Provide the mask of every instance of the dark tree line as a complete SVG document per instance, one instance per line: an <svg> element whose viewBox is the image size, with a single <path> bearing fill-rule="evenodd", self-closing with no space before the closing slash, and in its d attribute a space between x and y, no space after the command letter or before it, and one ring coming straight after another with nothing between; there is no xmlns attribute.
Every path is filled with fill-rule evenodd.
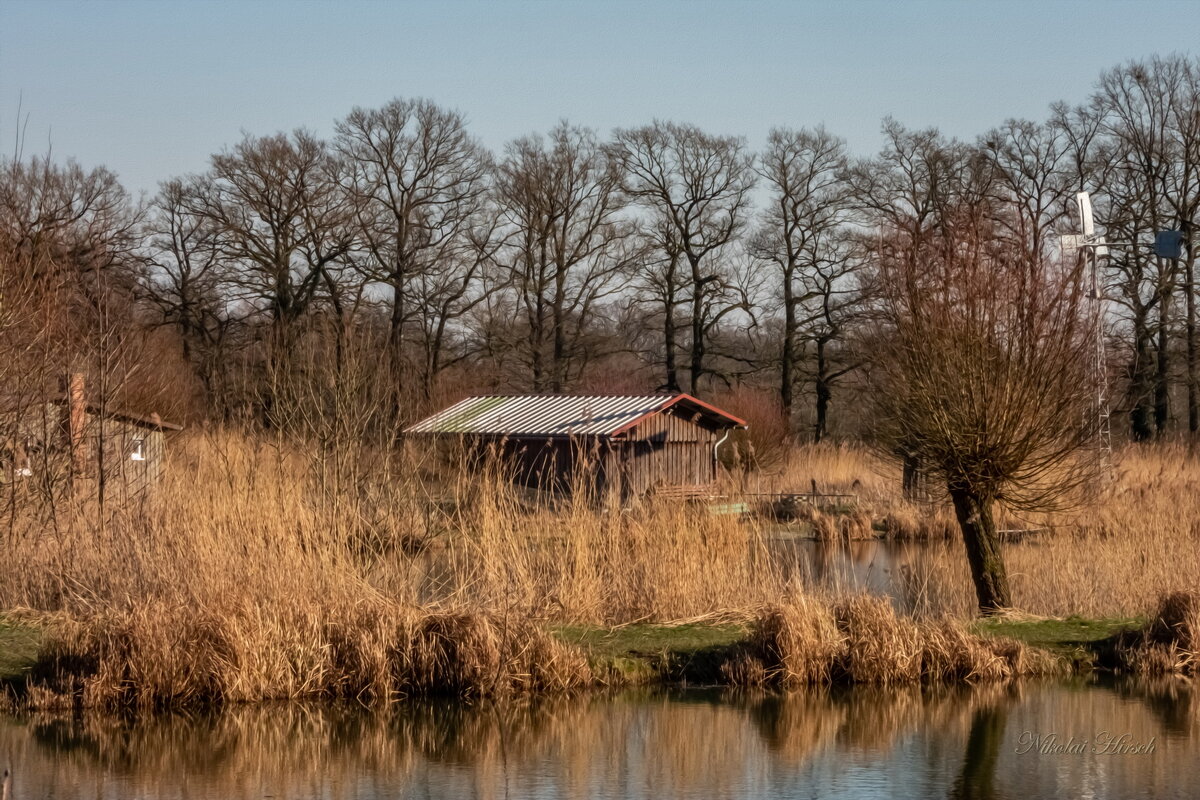
<svg viewBox="0 0 1200 800"><path fill-rule="evenodd" d="M296 406L350 385L370 395L380 420L394 425L467 391L688 391L706 396L751 385L801 439L864 433L863 399L890 301L880 275L926 275L954 264L1002 263L1019 297L1034 297L1073 256L1060 250L1060 235L1075 232L1074 193L1091 191L1101 228L1112 243L1146 243L1162 228L1185 232L1185 255L1178 261L1157 260L1149 248L1114 247L1101 265L1109 308L1104 320L1117 413L1137 441L1200 428L1193 232L1200 203L1200 62L1182 57L1154 58L1111 69L1082 104L1056 104L1044 121L1009 120L969 143L886 120L881 153L856 159L841 139L820 127L775 129L757 154L743 138L660 121L608 136L564 122L545 134L520 137L493 154L471 135L464 115L426 100L395 100L377 109L353 109L325 141L307 130L245 138L213 155L205 173L166 180L150 203L135 203L110 172L36 159L7 159L0 170L0 242L3 276L0 316L10 366L36 352L40 363L84 360L133 392L181 403L189 415L291 424ZM1006 251L964 260L958 236L983 230Z"/></svg>

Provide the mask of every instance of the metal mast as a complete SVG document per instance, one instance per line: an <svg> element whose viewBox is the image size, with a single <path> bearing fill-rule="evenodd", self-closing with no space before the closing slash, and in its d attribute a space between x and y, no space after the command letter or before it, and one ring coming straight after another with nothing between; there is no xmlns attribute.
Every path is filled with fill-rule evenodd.
<svg viewBox="0 0 1200 800"><path fill-rule="evenodd" d="M1063 238L1064 252L1071 247L1080 249L1088 260L1089 271L1091 310L1094 316L1093 369L1094 373L1097 464L1099 475L1105 479L1109 476L1112 453L1107 365L1104 338L1104 324L1105 300L1099 267L1100 258L1107 257L1110 247L1133 251L1149 246L1140 242L1109 243L1095 231L1089 192L1080 192L1075 196L1081 223L1081 234ZM1176 230L1156 231L1152 249L1157 258L1175 260L1181 259L1185 234Z"/></svg>
<svg viewBox="0 0 1200 800"><path fill-rule="evenodd" d="M1092 368L1096 458L1097 474L1103 481L1109 475L1112 455L1111 429L1106 351L1104 337L1104 296L1099 267L1100 257L1107 256L1108 248L1103 238L1095 233L1094 222L1089 192L1080 192L1075 196L1081 223L1081 234L1076 238L1075 245L1082 252L1088 271L1090 310L1093 318Z"/></svg>

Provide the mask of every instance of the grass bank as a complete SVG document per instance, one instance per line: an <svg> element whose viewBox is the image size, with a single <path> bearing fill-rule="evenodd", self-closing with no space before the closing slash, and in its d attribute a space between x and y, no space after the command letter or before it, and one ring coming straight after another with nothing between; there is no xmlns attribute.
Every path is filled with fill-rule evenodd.
<svg viewBox="0 0 1200 800"><path fill-rule="evenodd" d="M1104 655L1115 638L1124 632L1141 629L1146 623L1145 617L1118 617L1091 619L1073 615L1064 619L1048 618L1034 618L1019 615L980 620L971 624L969 630L986 637L1002 637L1015 640L1063 659L1077 671L1105 667Z"/></svg>
<svg viewBox="0 0 1200 800"><path fill-rule="evenodd" d="M828 601L801 595L742 619L709 620L671 625L642 623L609 628L591 625L536 625L470 613L391 616L382 608L364 608L318 630L290 631L290 641L274 641L270 652L231 645L217 620L172 621L173 634L149 618L87 625L55 619L44 628L11 620L0 627L0 658L11 703L19 708L164 708L236 703L285 698L351 699L368 703L431 695L475 697L571 691L585 688L680 684L796 689L812 685L985 683L1032 675L1065 675L1104 670L1142 674L1191 674L1195 668L1195 640L1200 627L1200 598L1194 595L1166 597L1152 619L994 619L963 626L951 620L917 620L897 613L886 599L862 595Z"/></svg>
<svg viewBox="0 0 1200 800"><path fill-rule="evenodd" d="M0 687L24 682L36 660L42 639L42 631L39 626L0 614Z"/></svg>

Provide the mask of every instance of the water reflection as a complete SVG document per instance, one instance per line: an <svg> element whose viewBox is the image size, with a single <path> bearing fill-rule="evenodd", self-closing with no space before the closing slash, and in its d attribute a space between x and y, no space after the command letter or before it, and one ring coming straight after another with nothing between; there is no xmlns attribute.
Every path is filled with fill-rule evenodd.
<svg viewBox="0 0 1200 800"><path fill-rule="evenodd" d="M450 702L405 704L383 713L352 707L287 705L233 709L220 713L124 718L39 715L0 719L0 760L14 764L13 798L329 798L663 798L940 797L953 798L1029 798L1065 796L1168 798L1191 796L1190 788L1200 785L1200 704L1193 686L1179 682L1099 684L1078 681L965 688L809 691L782 696L695 691L658 691L474 705ZM1154 753L1143 755L1018 753L1022 733L1093 739L1101 730L1157 742Z"/></svg>
<svg viewBox="0 0 1200 800"><path fill-rule="evenodd" d="M999 796L996 790L996 766L1004 743L1008 716L1006 707L1002 704L982 706L973 712L961 770L952 787L950 794L956 800L993 800Z"/></svg>
<svg viewBox="0 0 1200 800"><path fill-rule="evenodd" d="M891 596L902 601L929 594L935 587L930 587L932 556L956 550L957 542L865 539L845 541L837 540L830 541L792 538L774 538L769 543L774 560L786 579L794 579L804 585L821 587L835 591L864 592Z"/></svg>

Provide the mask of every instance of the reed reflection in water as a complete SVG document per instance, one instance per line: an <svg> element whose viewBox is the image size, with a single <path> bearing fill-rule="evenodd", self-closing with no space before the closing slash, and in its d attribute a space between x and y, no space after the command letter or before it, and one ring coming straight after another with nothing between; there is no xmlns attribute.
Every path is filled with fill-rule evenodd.
<svg viewBox="0 0 1200 800"><path fill-rule="evenodd" d="M104 715L0 717L0 760L13 763L13 800L32 798L320 798L354 800L393 798L614 798L740 798L875 797L1032 798L1066 796L1145 798L1191 797L1200 780L1200 701L1194 688L1181 682L1098 684L1077 681L966 688L855 689L768 695L706 691L653 691L499 703L423 702L372 712L354 706L284 705L231 709L221 712L122 719ZM1119 755L1019 752L1023 732L1089 739L1102 731L1156 743L1153 754Z"/></svg>

